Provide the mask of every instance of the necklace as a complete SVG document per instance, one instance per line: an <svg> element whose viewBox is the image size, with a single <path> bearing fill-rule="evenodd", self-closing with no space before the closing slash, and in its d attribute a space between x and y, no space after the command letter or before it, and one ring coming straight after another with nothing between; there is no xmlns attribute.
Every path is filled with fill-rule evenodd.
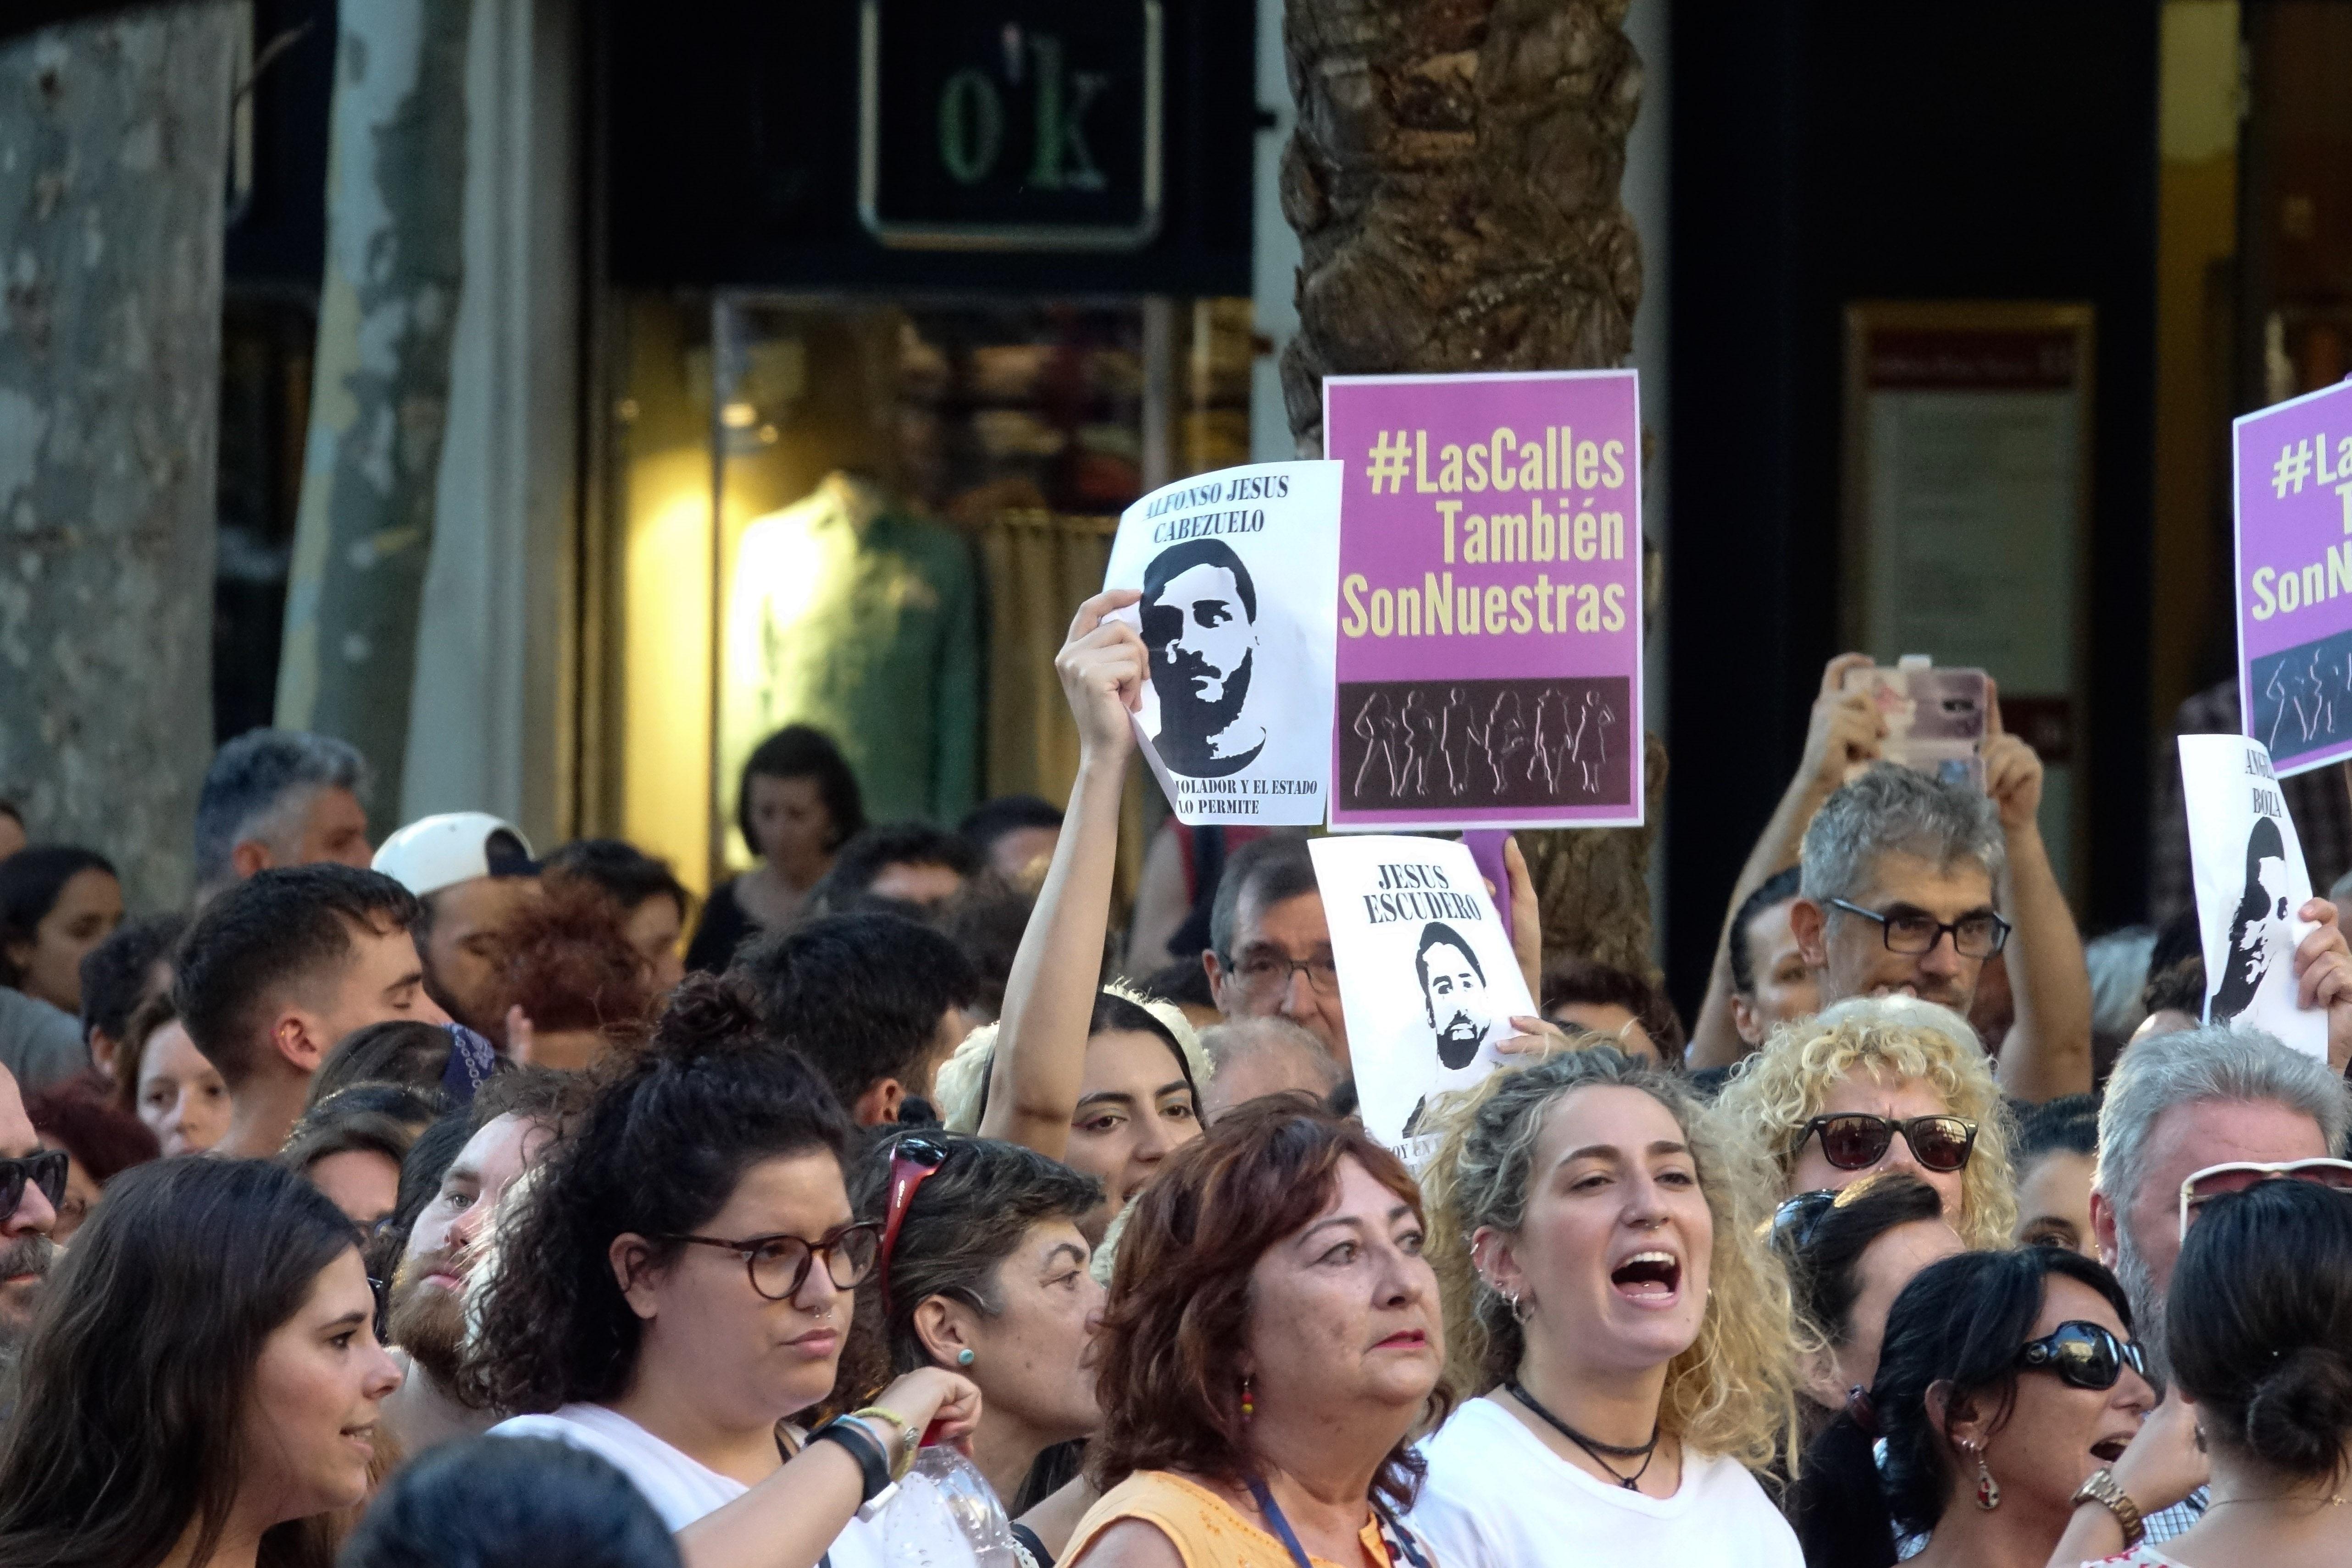
<svg viewBox="0 0 2352 1568"><path fill-rule="evenodd" d="M1504 1388L1519 1403L1583 1450L1625 1490L1639 1490L1637 1484L1650 1466L1660 1440L1661 1429L1654 1422L1652 1436L1643 1445L1620 1446L1599 1442L1581 1434L1536 1399L1516 1379L1505 1381ZM1640 1458L1641 1464L1630 1476L1617 1471L1605 1456L1624 1459Z"/></svg>
<svg viewBox="0 0 2352 1568"><path fill-rule="evenodd" d="M2255 1497L2238 1497L2212 1500L2208 1508L2251 1503L2282 1503L2305 1500L2315 1507L2323 1501L2331 1506L2344 1507L2347 1499L2339 1494L2324 1499L2299 1499L2288 1496Z"/></svg>

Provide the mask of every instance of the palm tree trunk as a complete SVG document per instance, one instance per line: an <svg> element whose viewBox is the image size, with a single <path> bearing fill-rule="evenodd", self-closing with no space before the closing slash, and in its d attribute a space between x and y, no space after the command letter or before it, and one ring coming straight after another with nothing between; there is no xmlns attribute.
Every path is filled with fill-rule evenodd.
<svg viewBox="0 0 2352 1568"><path fill-rule="evenodd" d="M54 26L0 45L0 793L17 797L38 839L87 843L115 859L133 907L175 904L188 892L194 797L211 748L210 662L225 181L236 9L226 3L155 7Z"/></svg>
<svg viewBox="0 0 2352 1568"><path fill-rule="evenodd" d="M1302 455L1321 453L1321 378L1327 374L1614 367L1630 352L1642 278L1638 235L1619 196L1627 140L1640 103L1642 64L1622 29L1627 0L1288 0L1284 33L1297 127L1283 158L1281 203L1303 246L1297 290L1299 327L1281 361L1286 411ZM1572 951L1654 979L1646 868L1654 827L1520 834L1543 900L1547 956ZM1665 768L1662 746L1647 741L1652 823Z"/></svg>

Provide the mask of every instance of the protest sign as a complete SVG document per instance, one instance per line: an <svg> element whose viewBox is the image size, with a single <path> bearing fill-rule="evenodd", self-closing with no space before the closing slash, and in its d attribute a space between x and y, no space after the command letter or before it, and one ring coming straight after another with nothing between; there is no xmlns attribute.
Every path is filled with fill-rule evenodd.
<svg viewBox="0 0 2352 1568"><path fill-rule="evenodd" d="M1643 819L1642 573L1638 403L1633 371L1325 378L1325 452L1346 465L1340 517L1337 723L1332 737L1335 829L1638 825Z"/></svg>
<svg viewBox="0 0 2352 1568"><path fill-rule="evenodd" d="M1428 1102L1438 1093L1474 1086L1502 1061L1495 1047L1518 1033L1510 1019L1536 1009L1484 880L1467 846L1438 839L1382 835L1318 839L1308 844L1324 904L1348 1027L1351 1064L1367 1130L1392 1148L1425 1135Z"/></svg>
<svg viewBox="0 0 2352 1568"><path fill-rule="evenodd" d="M2207 985L2206 1020L2242 1030L2260 1030L2324 1061L2327 1056L2327 1013L2300 1008L2293 954L2312 927L2298 913L2314 894L2295 829L2282 799L2269 757L2260 742L2238 737L2200 735L2178 737Z"/></svg>
<svg viewBox="0 0 2352 1568"><path fill-rule="evenodd" d="M1332 461L1250 465L1192 476L1147 494L1122 515L1104 586L1141 590L1141 602L1117 614L1138 627L1150 652L1150 674L1135 725L1144 755L1178 818L1188 825L1312 825L1328 812L1339 465Z"/></svg>
<svg viewBox="0 0 2352 1568"><path fill-rule="evenodd" d="M2352 381L2242 416L2233 422L2239 665L2244 734L2263 742L2282 778L2352 757Z"/></svg>

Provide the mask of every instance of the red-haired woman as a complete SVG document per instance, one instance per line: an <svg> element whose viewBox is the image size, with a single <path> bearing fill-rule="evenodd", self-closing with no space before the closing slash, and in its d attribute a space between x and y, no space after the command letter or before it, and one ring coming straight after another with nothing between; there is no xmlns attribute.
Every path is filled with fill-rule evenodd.
<svg viewBox="0 0 2352 1568"><path fill-rule="evenodd" d="M1174 1155L1137 1201L1124 1236L1105 1317L1098 1389L1105 1422L1090 1445L1089 1473L1107 1493L1080 1523L1063 1561L1087 1568L1428 1568L1427 1551L1400 1521L1421 1474L1407 1435L1448 1408L1438 1287L1422 1251L1423 1225L1418 1191L1406 1169L1353 1123L1321 1113L1303 1099L1261 1101L1237 1110Z"/></svg>

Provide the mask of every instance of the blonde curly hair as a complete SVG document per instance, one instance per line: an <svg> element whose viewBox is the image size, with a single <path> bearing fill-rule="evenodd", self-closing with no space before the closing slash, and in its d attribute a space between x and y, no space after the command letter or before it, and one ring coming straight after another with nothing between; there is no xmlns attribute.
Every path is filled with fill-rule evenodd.
<svg viewBox="0 0 2352 1568"><path fill-rule="evenodd" d="M1977 1035L1958 1014L1934 1003L1898 995L1843 1000L1816 1016L1779 1026L1763 1048L1738 1064L1709 1113L1766 1153L1778 1167L1777 1195L1786 1196L1797 1160L1801 1135L1839 1080L1864 1071L1885 1084L1916 1079L1933 1085L1953 1114L1973 1121L1978 1129L1973 1152L1961 1176L1961 1210L1954 1227L1970 1249L2004 1249L2012 1243L2017 1210L2011 1156L2014 1135L2007 1106Z"/></svg>
<svg viewBox="0 0 2352 1568"><path fill-rule="evenodd" d="M1670 1363L1658 1417L1660 1427L1700 1452L1730 1457L1759 1472L1797 1451L1796 1343L1790 1287L1783 1267L1766 1243L1771 1187L1769 1166L1750 1146L1706 1120L1692 1092L1673 1074L1603 1047L1557 1053L1526 1067L1497 1071L1443 1109L1444 1137L1422 1178L1431 1222L1427 1250L1439 1280L1448 1349L1448 1380L1465 1392L1486 1392L1517 1372L1525 1349L1524 1332L1509 1303L1474 1267L1470 1241L1482 1227L1515 1233L1525 1220L1535 1149L1551 1107L1580 1088L1612 1085L1639 1089L1661 1103L1685 1133L1713 1223L1709 1296L1697 1339Z"/></svg>

